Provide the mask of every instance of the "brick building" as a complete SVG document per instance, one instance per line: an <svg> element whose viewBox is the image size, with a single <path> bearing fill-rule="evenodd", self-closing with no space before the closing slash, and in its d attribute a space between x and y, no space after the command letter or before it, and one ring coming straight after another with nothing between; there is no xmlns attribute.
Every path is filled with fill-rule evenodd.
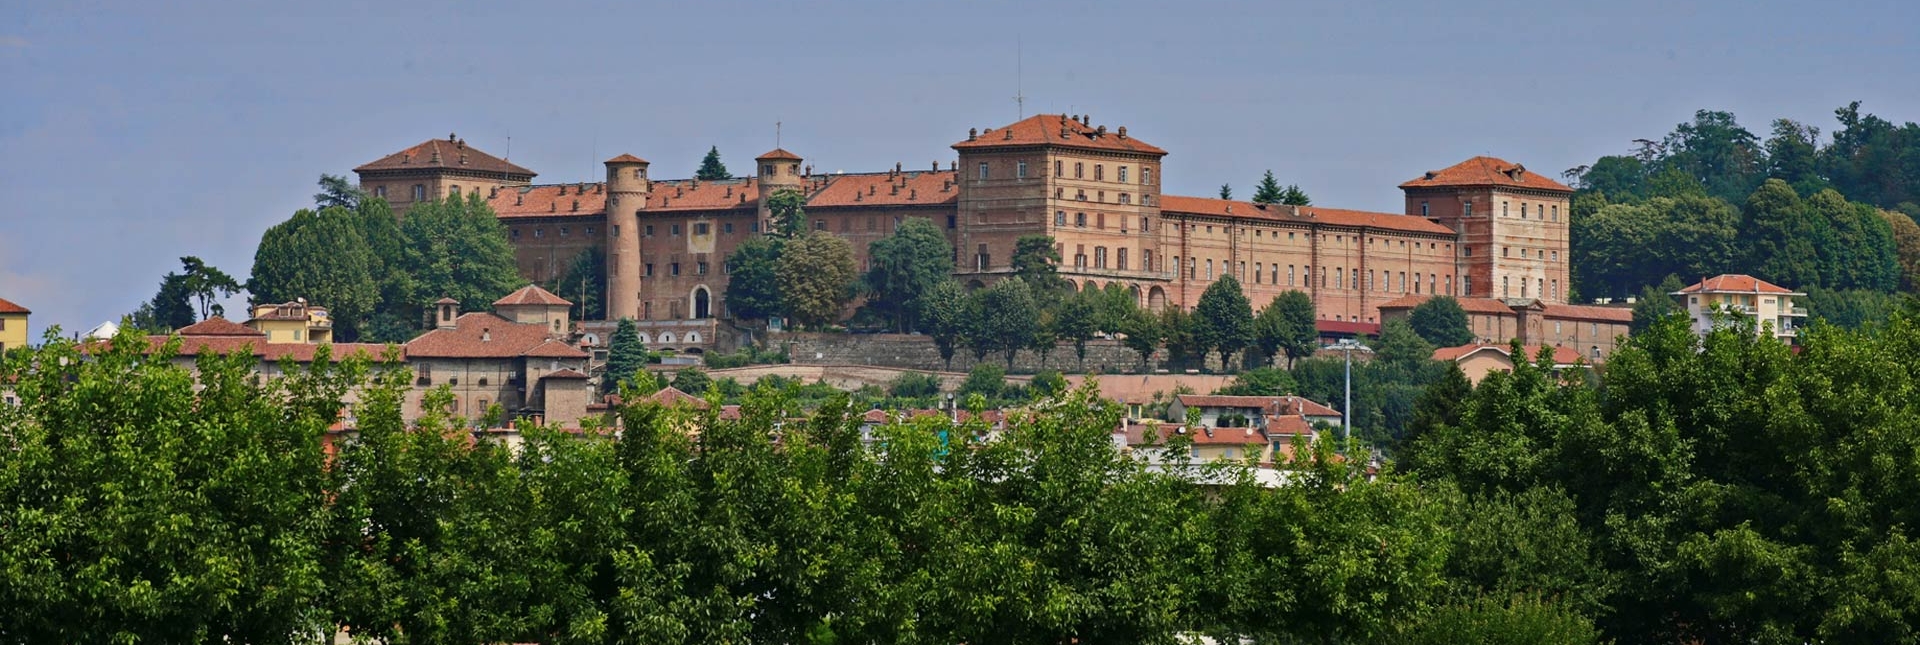
<svg viewBox="0 0 1920 645"><path fill-rule="evenodd" d="M371 193L410 198L463 192L484 195L506 225L524 278L543 283L562 275L576 256L593 247L606 253L609 314L634 318L651 338L674 337L654 347L699 351L711 344L726 316L724 259L744 240L768 229L767 200L782 188L802 192L811 228L849 239L864 270L868 243L890 234L905 218L925 218L945 230L954 248L957 279L976 287L1008 275L1016 239L1028 235L1052 235L1061 257L1059 273L1081 289L1121 284L1137 293L1142 305L1192 307L1210 283L1234 275L1258 307L1285 290L1307 291L1326 322L1379 324L1381 305L1408 296L1515 298L1559 305L1567 285L1569 188L1514 163L1481 156L1403 183L1406 213L1380 213L1311 206L1296 207L1161 194L1165 150L1082 116L1051 114L1030 117L1002 128L974 129L953 146L955 162L864 173L815 173L800 154L780 148L758 156L751 176L715 181L651 178L647 161L629 154L609 159L603 182L532 185L532 172L468 147L457 138L430 141L356 169Z"/></svg>

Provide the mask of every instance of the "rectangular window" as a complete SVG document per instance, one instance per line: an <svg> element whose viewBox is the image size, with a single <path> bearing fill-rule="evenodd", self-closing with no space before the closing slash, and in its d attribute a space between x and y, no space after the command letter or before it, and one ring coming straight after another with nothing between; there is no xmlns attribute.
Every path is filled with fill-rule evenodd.
<svg viewBox="0 0 1920 645"><path fill-rule="evenodd" d="M1104 164L1095 164L1095 181L1104 181Z"/></svg>
<svg viewBox="0 0 1920 645"><path fill-rule="evenodd" d="M1016 178L1026 178L1028 173L1028 163L1024 160L1018 160L1016 166Z"/></svg>
<svg viewBox="0 0 1920 645"><path fill-rule="evenodd" d="M544 233L543 229L539 228L534 228L534 237L538 238L543 237L543 233Z"/></svg>
<svg viewBox="0 0 1920 645"><path fill-rule="evenodd" d="M955 229L957 225L957 216L953 215L948 215L946 219L946 229Z"/></svg>
<svg viewBox="0 0 1920 645"><path fill-rule="evenodd" d="M516 238L520 237L521 230L517 228L513 228L515 229L511 229L511 237Z"/></svg>
<svg viewBox="0 0 1920 645"><path fill-rule="evenodd" d="M708 274L709 268L709 262L698 262L696 265L696 275L704 275Z"/></svg>
<svg viewBox="0 0 1920 645"><path fill-rule="evenodd" d="M734 233L734 223L728 222L723 224L723 233L730 234Z"/></svg>
<svg viewBox="0 0 1920 645"><path fill-rule="evenodd" d="M710 224L706 223L696 223L694 226L694 234L704 236L710 234Z"/></svg>
<svg viewBox="0 0 1920 645"><path fill-rule="evenodd" d="M1126 193L1120 193L1118 196L1118 202L1124 205L1128 205L1132 203L1130 194Z"/></svg>
<svg viewBox="0 0 1920 645"><path fill-rule="evenodd" d="M670 236L677 237L681 234L681 228L680 224L675 223L670 225Z"/></svg>
<svg viewBox="0 0 1920 645"><path fill-rule="evenodd" d="M1473 216L1473 207L1474 205L1472 201L1468 201L1464 203L1464 216L1469 218Z"/></svg>
<svg viewBox="0 0 1920 645"><path fill-rule="evenodd" d="M449 198L456 198L460 197L460 188L456 185L450 185L448 193Z"/></svg>
<svg viewBox="0 0 1920 645"><path fill-rule="evenodd" d="M1076 227L1086 227L1086 216L1084 212L1077 212L1075 215L1074 222Z"/></svg>
<svg viewBox="0 0 1920 645"><path fill-rule="evenodd" d="M1076 162L1074 168L1074 178L1079 179L1084 178L1084 164L1081 162Z"/></svg>
<svg viewBox="0 0 1920 645"><path fill-rule="evenodd" d="M595 231L595 227L589 226L585 227L584 234L590 236L594 235Z"/></svg>
<svg viewBox="0 0 1920 645"><path fill-rule="evenodd" d="M1558 209L1557 205L1551 206L1551 220L1557 222L1559 218L1558 217Z"/></svg>
<svg viewBox="0 0 1920 645"><path fill-rule="evenodd" d="M1124 270L1128 269L1128 248L1120 248L1116 250L1116 259L1117 269Z"/></svg>
<svg viewBox="0 0 1920 645"><path fill-rule="evenodd" d="M1054 177L1059 177L1063 175L1063 161L1057 159L1054 166L1053 173Z"/></svg>
<svg viewBox="0 0 1920 645"><path fill-rule="evenodd" d="M1141 171L1141 180L1142 184L1149 185L1153 184L1153 172L1151 168L1143 168Z"/></svg>
<svg viewBox="0 0 1920 645"><path fill-rule="evenodd" d="M374 192L375 197L381 198L383 199L387 197L387 187L383 185L379 186L376 186Z"/></svg>
<svg viewBox="0 0 1920 645"><path fill-rule="evenodd" d="M1119 166L1117 170L1117 181L1121 183L1126 183L1128 180L1128 166Z"/></svg>
<svg viewBox="0 0 1920 645"><path fill-rule="evenodd" d="M1287 277L1288 277L1287 283L1290 287L1296 285L1296 270L1295 265L1289 265Z"/></svg>
<svg viewBox="0 0 1920 645"><path fill-rule="evenodd" d="M644 266L644 277L654 277L654 265L651 263L646 263Z"/></svg>
<svg viewBox="0 0 1920 645"><path fill-rule="evenodd" d="M1066 211L1056 211L1054 222L1056 226L1066 226Z"/></svg>
<svg viewBox="0 0 1920 645"><path fill-rule="evenodd" d="M1423 201L1420 206L1421 206L1421 216L1426 217L1430 215L1429 202Z"/></svg>
<svg viewBox="0 0 1920 645"><path fill-rule="evenodd" d="M986 162L982 162L978 164L978 179L983 181L989 179L989 164Z"/></svg>
<svg viewBox="0 0 1920 645"><path fill-rule="evenodd" d="M424 185L418 184L412 185L412 201L421 201L426 199L426 191Z"/></svg>
<svg viewBox="0 0 1920 645"><path fill-rule="evenodd" d="M1510 217L1509 208L1509 203L1505 201L1501 201L1501 217Z"/></svg>
<svg viewBox="0 0 1920 645"><path fill-rule="evenodd" d="M680 264L676 262L670 264L670 276L680 276Z"/></svg>
<svg viewBox="0 0 1920 645"><path fill-rule="evenodd" d="M1096 213L1096 228L1104 230L1106 228L1105 223L1105 217L1104 213Z"/></svg>
<svg viewBox="0 0 1920 645"><path fill-rule="evenodd" d="M814 221L814 230L819 231L826 231L827 229L826 221L823 219L818 219Z"/></svg>
<svg viewBox="0 0 1920 645"><path fill-rule="evenodd" d="M645 226L643 232L645 237L651 238L654 234L654 226L650 224Z"/></svg>

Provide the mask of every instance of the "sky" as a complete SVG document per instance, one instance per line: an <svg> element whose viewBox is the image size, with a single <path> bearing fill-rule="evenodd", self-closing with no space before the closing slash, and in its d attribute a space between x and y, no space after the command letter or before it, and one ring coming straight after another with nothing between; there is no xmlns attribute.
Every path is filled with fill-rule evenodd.
<svg viewBox="0 0 1920 645"><path fill-rule="evenodd" d="M1834 129L1833 110L1852 101L1896 123L1920 120L1920 2L1448 1L1444 2L1136 1L728 2L40 2L0 0L0 296L31 309L34 336L51 324L76 333L136 309L183 256L197 256L244 281L262 232L312 203L316 180L449 132L539 173L538 183L598 180L602 160L625 152L648 158L660 178L690 176L710 145L739 173L750 172L753 156L778 144L807 158L817 171L868 171L951 162L969 127L997 127L1033 113L1077 113L1169 150L1161 178L1168 194L1212 195L1226 182L1244 199L1265 170L1306 190L1320 206L1400 212L1398 183L1475 155L1498 156L1550 176L1666 133L1700 109L1729 110L1759 136L1779 117Z"/></svg>

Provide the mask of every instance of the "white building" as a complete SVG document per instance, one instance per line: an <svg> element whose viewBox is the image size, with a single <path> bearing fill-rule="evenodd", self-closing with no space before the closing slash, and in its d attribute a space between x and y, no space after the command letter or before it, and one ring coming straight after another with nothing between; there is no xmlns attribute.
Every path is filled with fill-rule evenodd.
<svg viewBox="0 0 1920 645"><path fill-rule="evenodd" d="M1686 298L1685 305L1696 332L1704 335L1716 328L1737 324L1749 326L1759 335L1770 335L1785 342L1792 342L1807 310L1794 304L1794 298L1807 295L1746 275L1728 274L1713 277L1671 294Z"/></svg>

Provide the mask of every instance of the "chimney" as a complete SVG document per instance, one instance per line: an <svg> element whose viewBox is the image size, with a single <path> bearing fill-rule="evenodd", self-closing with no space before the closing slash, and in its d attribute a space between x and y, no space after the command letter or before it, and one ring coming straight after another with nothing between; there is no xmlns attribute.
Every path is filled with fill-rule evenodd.
<svg viewBox="0 0 1920 645"><path fill-rule="evenodd" d="M1003 130L1004 135L1002 140L1010 140L1014 137L1010 127Z"/></svg>
<svg viewBox="0 0 1920 645"><path fill-rule="evenodd" d="M436 320L436 329L443 328L454 328L459 314L459 303L450 298L443 298L435 303L437 311Z"/></svg>
<svg viewBox="0 0 1920 645"><path fill-rule="evenodd" d="M970 128L969 132L968 141L972 141L977 140L978 132L977 128Z"/></svg>
<svg viewBox="0 0 1920 645"><path fill-rule="evenodd" d="M931 171L936 172L938 171L938 164L935 160L932 164Z"/></svg>
<svg viewBox="0 0 1920 645"><path fill-rule="evenodd" d="M557 201L550 203L550 212L557 212Z"/></svg>
<svg viewBox="0 0 1920 645"><path fill-rule="evenodd" d="M459 156L459 161L460 165L468 165L468 156L464 152Z"/></svg>
<svg viewBox="0 0 1920 645"><path fill-rule="evenodd" d="M1128 138L1127 130L1126 126L1120 126L1117 131L1117 135L1119 139L1124 140Z"/></svg>
<svg viewBox="0 0 1920 645"><path fill-rule="evenodd" d="M489 187L489 200L497 197L498 186L494 187Z"/></svg>
<svg viewBox="0 0 1920 645"><path fill-rule="evenodd" d="M897 177L902 171L902 165L900 162L896 162L894 173Z"/></svg>
<svg viewBox="0 0 1920 645"><path fill-rule="evenodd" d="M456 134L450 132L448 139L449 142L453 142L457 140Z"/></svg>
<svg viewBox="0 0 1920 645"><path fill-rule="evenodd" d="M1105 125L1097 126L1096 133L1097 137L1101 136L1105 136L1107 129Z"/></svg>
<svg viewBox="0 0 1920 645"><path fill-rule="evenodd" d="M573 200L571 210L574 211L579 211L580 203L578 199Z"/></svg>
<svg viewBox="0 0 1920 645"><path fill-rule="evenodd" d="M558 190L558 196L566 196L566 186L563 184L557 186Z"/></svg>
<svg viewBox="0 0 1920 645"><path fill-rule="evenodd" d="M430 162L435 163L439 163L441 160L440 154L437 149L431 154Z"/></svg>
<svg viewBox="0 0 1920 645"><path fill-rule="evenodd" d="M1081 126L1090 126L1090 115L1084 113L1081 117Z"/></svg>
<svg viewBox="0 0 1920 645"><path fill-rule="evenodd" d="M515 203L516 206L523 205L524 193L517 193Z"/></svg>
<svg viewBox="0 0 1920 645"><path fill-rule="evenodd" d="M909 200L917 200L917 189L912 189L914 190L910 190Z"/></svg>
<svg viewBox="0 0 1920 645"><path fill-rule="evenodd" d="M491 338L490 332L490 328L483 328L483 332L481 338L481 342L490 342Z"/></svg>

